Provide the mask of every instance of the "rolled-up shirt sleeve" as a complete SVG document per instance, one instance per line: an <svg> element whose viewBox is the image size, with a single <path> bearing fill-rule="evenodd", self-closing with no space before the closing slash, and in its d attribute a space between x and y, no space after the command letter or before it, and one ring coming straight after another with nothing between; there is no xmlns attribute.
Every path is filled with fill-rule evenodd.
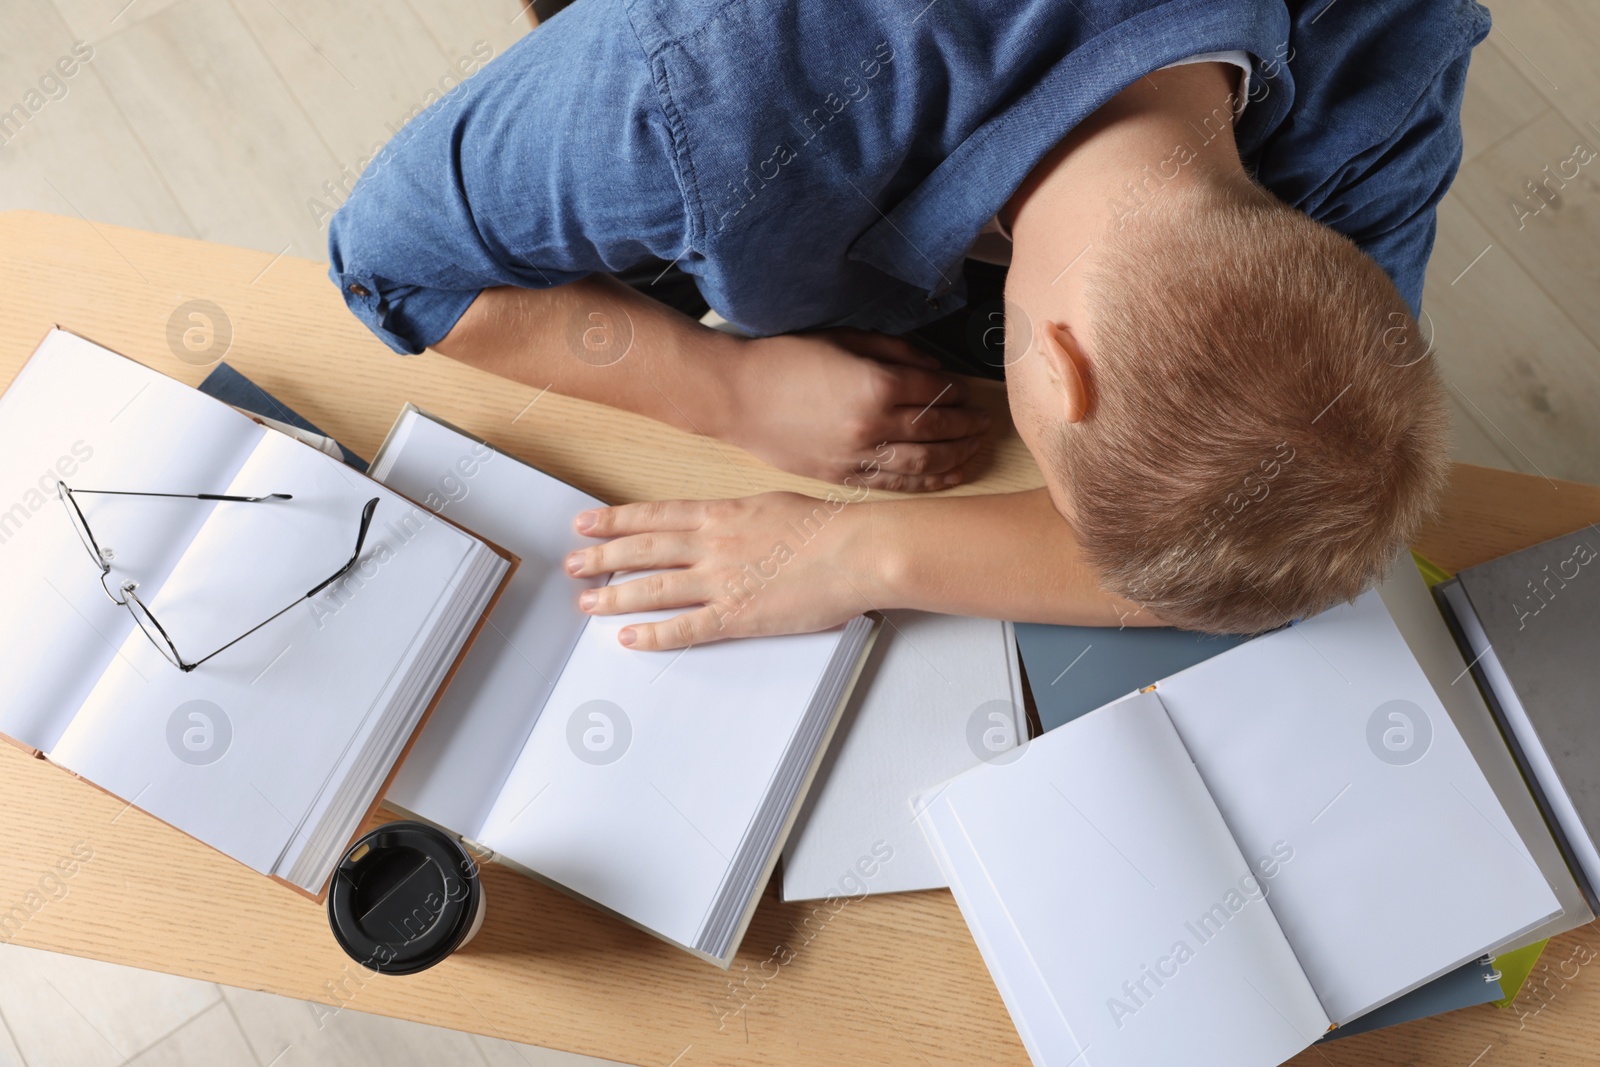
<svg viewBox="0 0 1600 1067"><path fill-rule="evenodd" d="M353 313L396 352L413 355L443 338L483 289L496 286L541 288L565 284L592 273L620 271L650 257L674 260L688 249L689 229L671 131L647 60L618 0L587 0L532 33L406 124L370 163L329 227L330 276Z"/></svg>

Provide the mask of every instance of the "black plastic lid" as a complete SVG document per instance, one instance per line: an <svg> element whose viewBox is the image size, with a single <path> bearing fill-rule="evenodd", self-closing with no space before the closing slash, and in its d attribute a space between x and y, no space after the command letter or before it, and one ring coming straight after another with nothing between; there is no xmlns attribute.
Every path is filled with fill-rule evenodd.
<svg viewBox="0 0 1600 1067"><path fill-rule="evenodd" d="M383 825L360 838L346 854L334 874L328 898L329 921L336 940L351 958L369 969L392 975L411 974L425 969L448 957L466 938L481 905L482 891L475 861L455 838L421 822L403 821Z"/></svg>

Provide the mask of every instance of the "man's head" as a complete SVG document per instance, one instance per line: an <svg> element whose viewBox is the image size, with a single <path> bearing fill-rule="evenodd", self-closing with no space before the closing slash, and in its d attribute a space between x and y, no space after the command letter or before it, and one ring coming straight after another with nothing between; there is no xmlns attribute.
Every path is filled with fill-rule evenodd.
<svg viewBox="0 0 1600 1067"><path fill-rule="evenodd" d="M1043 468L1054 499L1108 591L1140 603L1165 623L1194 629L1253 633L1352 599L1378 579L1434 506L1447 477L1448 407L1435 361L1401 297L1382 270L1352 243L1245 181L1196 183L1109 227L1079 280L1057 290L1025 274L1017 300L1033 319L1007 377L1018 427Z"/></svg>

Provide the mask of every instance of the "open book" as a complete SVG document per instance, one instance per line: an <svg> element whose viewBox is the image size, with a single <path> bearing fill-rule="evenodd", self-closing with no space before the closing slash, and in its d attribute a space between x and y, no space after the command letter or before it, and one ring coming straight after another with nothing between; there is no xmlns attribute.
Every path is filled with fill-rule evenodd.
<svg viewBox="0 0 1600 1067"><path fill-rule="evenodd" d="M598 581L572 579L561 566L568 551L592 542L572 529L576 513L603 503L408 406L371 465L373 476L514 551L523 561L481 644L475 648L400 772L386 802L474 842L508 864L726 968L736 950L877 629L867 616L822 633L720 642L672 652L629 651L616 640L622 625L670 617L677 612L587 617L575 605L580 592Z"/></svg>
<svg viewBox="0 0 1600 1067"><path fill-rule="evenodd" d="M920 820L1032 1058L1040 1066L1202 1062L1244 1067L1281 1063L1328 1031L1534 929L1561 911L1560 905L1375 591L1349 604L1240 646L1034 739L1011 764L980 767L915 800Z"/></svg>
<svg viewBox="0 0 1600 1067"><path fill-rule="evenodd" d="M331 459L157 372L64 331L52 330L0 400L0 579L10 610L0 613L0 674L9 685L0 709L0 732L130 803L250 866L315 895L322 887L490 606L513 564L493 548ZM180 670L118 594L128 582L184 660L200 666ZM353 557L364 509L376 497L368 534L356 566L315 595L306 595ZM105 554L105 576L78 529L81 520ZM290 497L241 502L193 499L186 494Z"/></svg>

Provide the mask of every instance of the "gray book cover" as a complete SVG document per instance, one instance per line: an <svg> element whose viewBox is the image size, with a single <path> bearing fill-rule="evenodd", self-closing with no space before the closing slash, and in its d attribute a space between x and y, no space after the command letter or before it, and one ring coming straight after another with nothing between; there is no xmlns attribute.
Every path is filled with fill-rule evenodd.
<svg viewBox="0 0 1600 1067"><path fill-rule="evenodd" d="M1489 956L1466 964L1331 1032L1318 1042L1323 1043L1502 999L1505 995L1500 982L1500 975Z"/></svg>
<svg viewBox="0 0 1600 1067"><path fill-rule="evenodd" d="M1600 681L1600 532L1592 526L1460 572L1458 579L1541 744L1591 839L1600 841Z"/></svg>
<svg viewBox="0 0 1600 1067"><path fill-rule="evenodd" d="M1133 627L1122 629L1017 623L1016 637L1043 731L1050 731L1086 713L1243 643L1247 638L1235 635L1211 635L1167 628Z"/></svg>

